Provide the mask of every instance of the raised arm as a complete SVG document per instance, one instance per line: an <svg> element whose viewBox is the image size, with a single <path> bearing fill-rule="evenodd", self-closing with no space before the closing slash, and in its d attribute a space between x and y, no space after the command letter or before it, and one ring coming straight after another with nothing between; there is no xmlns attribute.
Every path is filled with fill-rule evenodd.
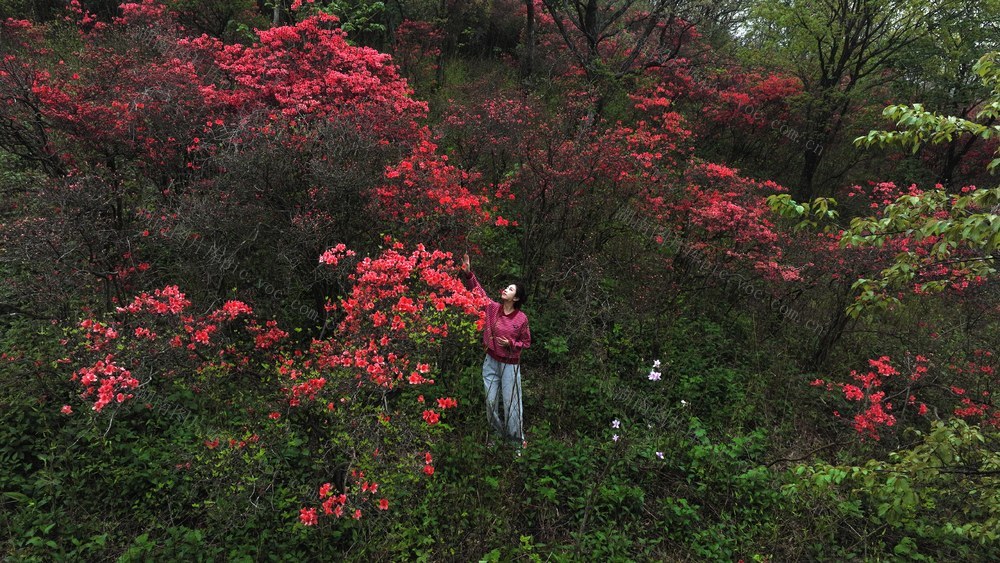
<svg viewBox="0 0 1000 563"><path fill-rule="evenodd" d="M468 254L464 254L463 257L462 269L463 273L462 279L465 286L479 297L484 298L490 301L490 303L496 304L496 301L492 299L482 287L475 275L471 270L469 258Z"/></svg>

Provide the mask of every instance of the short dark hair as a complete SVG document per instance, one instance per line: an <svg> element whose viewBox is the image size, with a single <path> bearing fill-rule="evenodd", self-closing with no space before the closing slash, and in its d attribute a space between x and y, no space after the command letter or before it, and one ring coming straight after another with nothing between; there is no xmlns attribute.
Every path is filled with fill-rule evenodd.
<svg viewBox="0 0 1000 563"><path fill-rule="evenodd" d="M515 297L516 299L513 304L514 308L519 310L526 301L528 297L528 291L526 287L520 282L514 282L513 284L515 287Z"/></svg>

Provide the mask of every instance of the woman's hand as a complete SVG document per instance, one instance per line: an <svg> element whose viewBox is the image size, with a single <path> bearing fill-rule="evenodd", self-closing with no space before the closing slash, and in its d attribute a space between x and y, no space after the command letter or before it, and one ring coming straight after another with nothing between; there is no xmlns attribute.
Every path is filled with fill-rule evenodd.
<svg viewBox="0 0 1000 563"><path fill-rule="evenodd" d="M498 341L504 348L510 348L511 346L511 342L508 338L504 337L500 337L499 336Z"/></svg>
<svg viewBox="0 0 1000 563"><path fill-rule="evenodd" d="M466 252L463 256L462 265L462 270L467 272L470 271L470 261L469 256Z"/></svg>

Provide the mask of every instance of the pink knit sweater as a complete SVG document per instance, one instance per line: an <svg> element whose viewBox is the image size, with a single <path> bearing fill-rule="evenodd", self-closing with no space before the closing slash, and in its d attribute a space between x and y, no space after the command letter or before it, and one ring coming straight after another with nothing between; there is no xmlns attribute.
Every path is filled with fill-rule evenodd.
<svg viewBox="0 0 1000 563"><path fill-rule="evenodd" d="M483 343L489 356L499 361L510 364L519 364L521 350L530 347L531 339L527 316L521 311L516 309L509 315L503 314L503 305L491 299L482 287L473 272L467 272L464 281L466 287L475 293L490 300L485 308L486 316L486 322L483 332ZM499 338L507 338L512 344L508 347L504 347L500 342Z"/></svg>

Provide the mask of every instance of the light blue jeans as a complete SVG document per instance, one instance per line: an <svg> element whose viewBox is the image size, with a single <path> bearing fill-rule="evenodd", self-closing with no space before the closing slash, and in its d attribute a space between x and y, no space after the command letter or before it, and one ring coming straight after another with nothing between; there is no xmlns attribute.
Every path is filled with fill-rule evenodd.
<svg viewBox="0 0 1000 563"><path fill-rule="evenodd" d="M521 370L519 364L506 364L486 355L483 365L483 379L485 391L488 421L494 430L504 435L507 439L521 443L523 439L522 416ZM501 394L504 407L504 418L505 425L501 422L499 407Z"/></svg>

